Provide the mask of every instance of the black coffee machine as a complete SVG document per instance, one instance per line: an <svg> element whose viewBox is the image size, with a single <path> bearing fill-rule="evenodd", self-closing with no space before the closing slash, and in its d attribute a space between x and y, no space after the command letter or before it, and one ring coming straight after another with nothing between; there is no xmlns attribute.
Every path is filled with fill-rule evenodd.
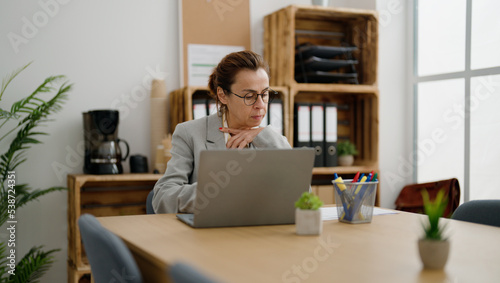
<svg viewBox="0 0 500 283"><path fill-rule="evenodd" d="M89 174L119 174L123 173L123 168L121 162L125 160L129 153L129 146L127 142L118 138L118 132L119 112L115 110L94 110L83 113L85 146L85 156L84 173ZM119 142L123 142L126 147L126 155L122 157Z"/></svg>

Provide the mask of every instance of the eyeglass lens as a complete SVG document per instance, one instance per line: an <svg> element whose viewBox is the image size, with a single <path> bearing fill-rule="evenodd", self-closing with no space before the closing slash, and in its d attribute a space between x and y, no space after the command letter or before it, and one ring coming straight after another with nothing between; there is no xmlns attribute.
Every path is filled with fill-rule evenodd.
<svg viewBox="0 0 500 283"><path fill-rule="evenodd" d="M268 103L270 99L270 96L275 92L271 90L268 90L264 92L259 94L257 93L249 93L244 96L245 104L250 105L254 105L257 100L259 95L261 96L264 103Z"/></svg>

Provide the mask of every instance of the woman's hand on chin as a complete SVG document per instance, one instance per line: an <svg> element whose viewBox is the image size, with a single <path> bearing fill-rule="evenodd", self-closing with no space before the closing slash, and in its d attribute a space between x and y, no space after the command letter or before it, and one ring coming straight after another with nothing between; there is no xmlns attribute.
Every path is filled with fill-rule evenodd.
<svg viewBox="0 0 500 283"><path fill-rule="evenodd" d="M231 137L229 139L226 145L227 148L236 148L241 149L246 147L249 143L253 141L256 136L265 128L263 127L243 129L225 128L224 127L219 130L225 133L229 133Z"/></svg>

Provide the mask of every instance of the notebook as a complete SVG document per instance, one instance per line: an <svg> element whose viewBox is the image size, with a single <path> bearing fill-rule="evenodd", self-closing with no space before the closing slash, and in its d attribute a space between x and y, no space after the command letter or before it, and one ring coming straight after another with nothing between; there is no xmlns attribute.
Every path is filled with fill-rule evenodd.
<svg viewBox="0 0 500 283"><path fill-rule="evenodd" d="M205 150L200 153L200 162L196 192L194 214L177 214L177 218L193 227L222 227L260 225L291 224L295 223L295 209L294 204L304 191L309 191L311 182L313 165L315 155L313 148L296 148L292 149L262 149L224 150Z"/></svg>

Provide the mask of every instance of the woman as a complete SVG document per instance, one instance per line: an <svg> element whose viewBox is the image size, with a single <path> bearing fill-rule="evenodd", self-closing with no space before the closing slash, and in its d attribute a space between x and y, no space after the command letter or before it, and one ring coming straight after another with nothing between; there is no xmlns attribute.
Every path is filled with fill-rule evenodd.
<svg viewBox="0 0 500 283"><path fill-rule="evenodd" d="M275 92L269 88L269 68L260 55L250 51L242 51L229 54L222 59L209 78L210 95L215 100L220 111L207 117L182 123L177 125L172 137L172 157L168 164L164 176L155 184L154 191L153 206L156 213L162 213L193 212L200 152L201 150L212 149L273 148L291 148L286 138L270 127L259 127L267 111L268 103Z"/></svg>

